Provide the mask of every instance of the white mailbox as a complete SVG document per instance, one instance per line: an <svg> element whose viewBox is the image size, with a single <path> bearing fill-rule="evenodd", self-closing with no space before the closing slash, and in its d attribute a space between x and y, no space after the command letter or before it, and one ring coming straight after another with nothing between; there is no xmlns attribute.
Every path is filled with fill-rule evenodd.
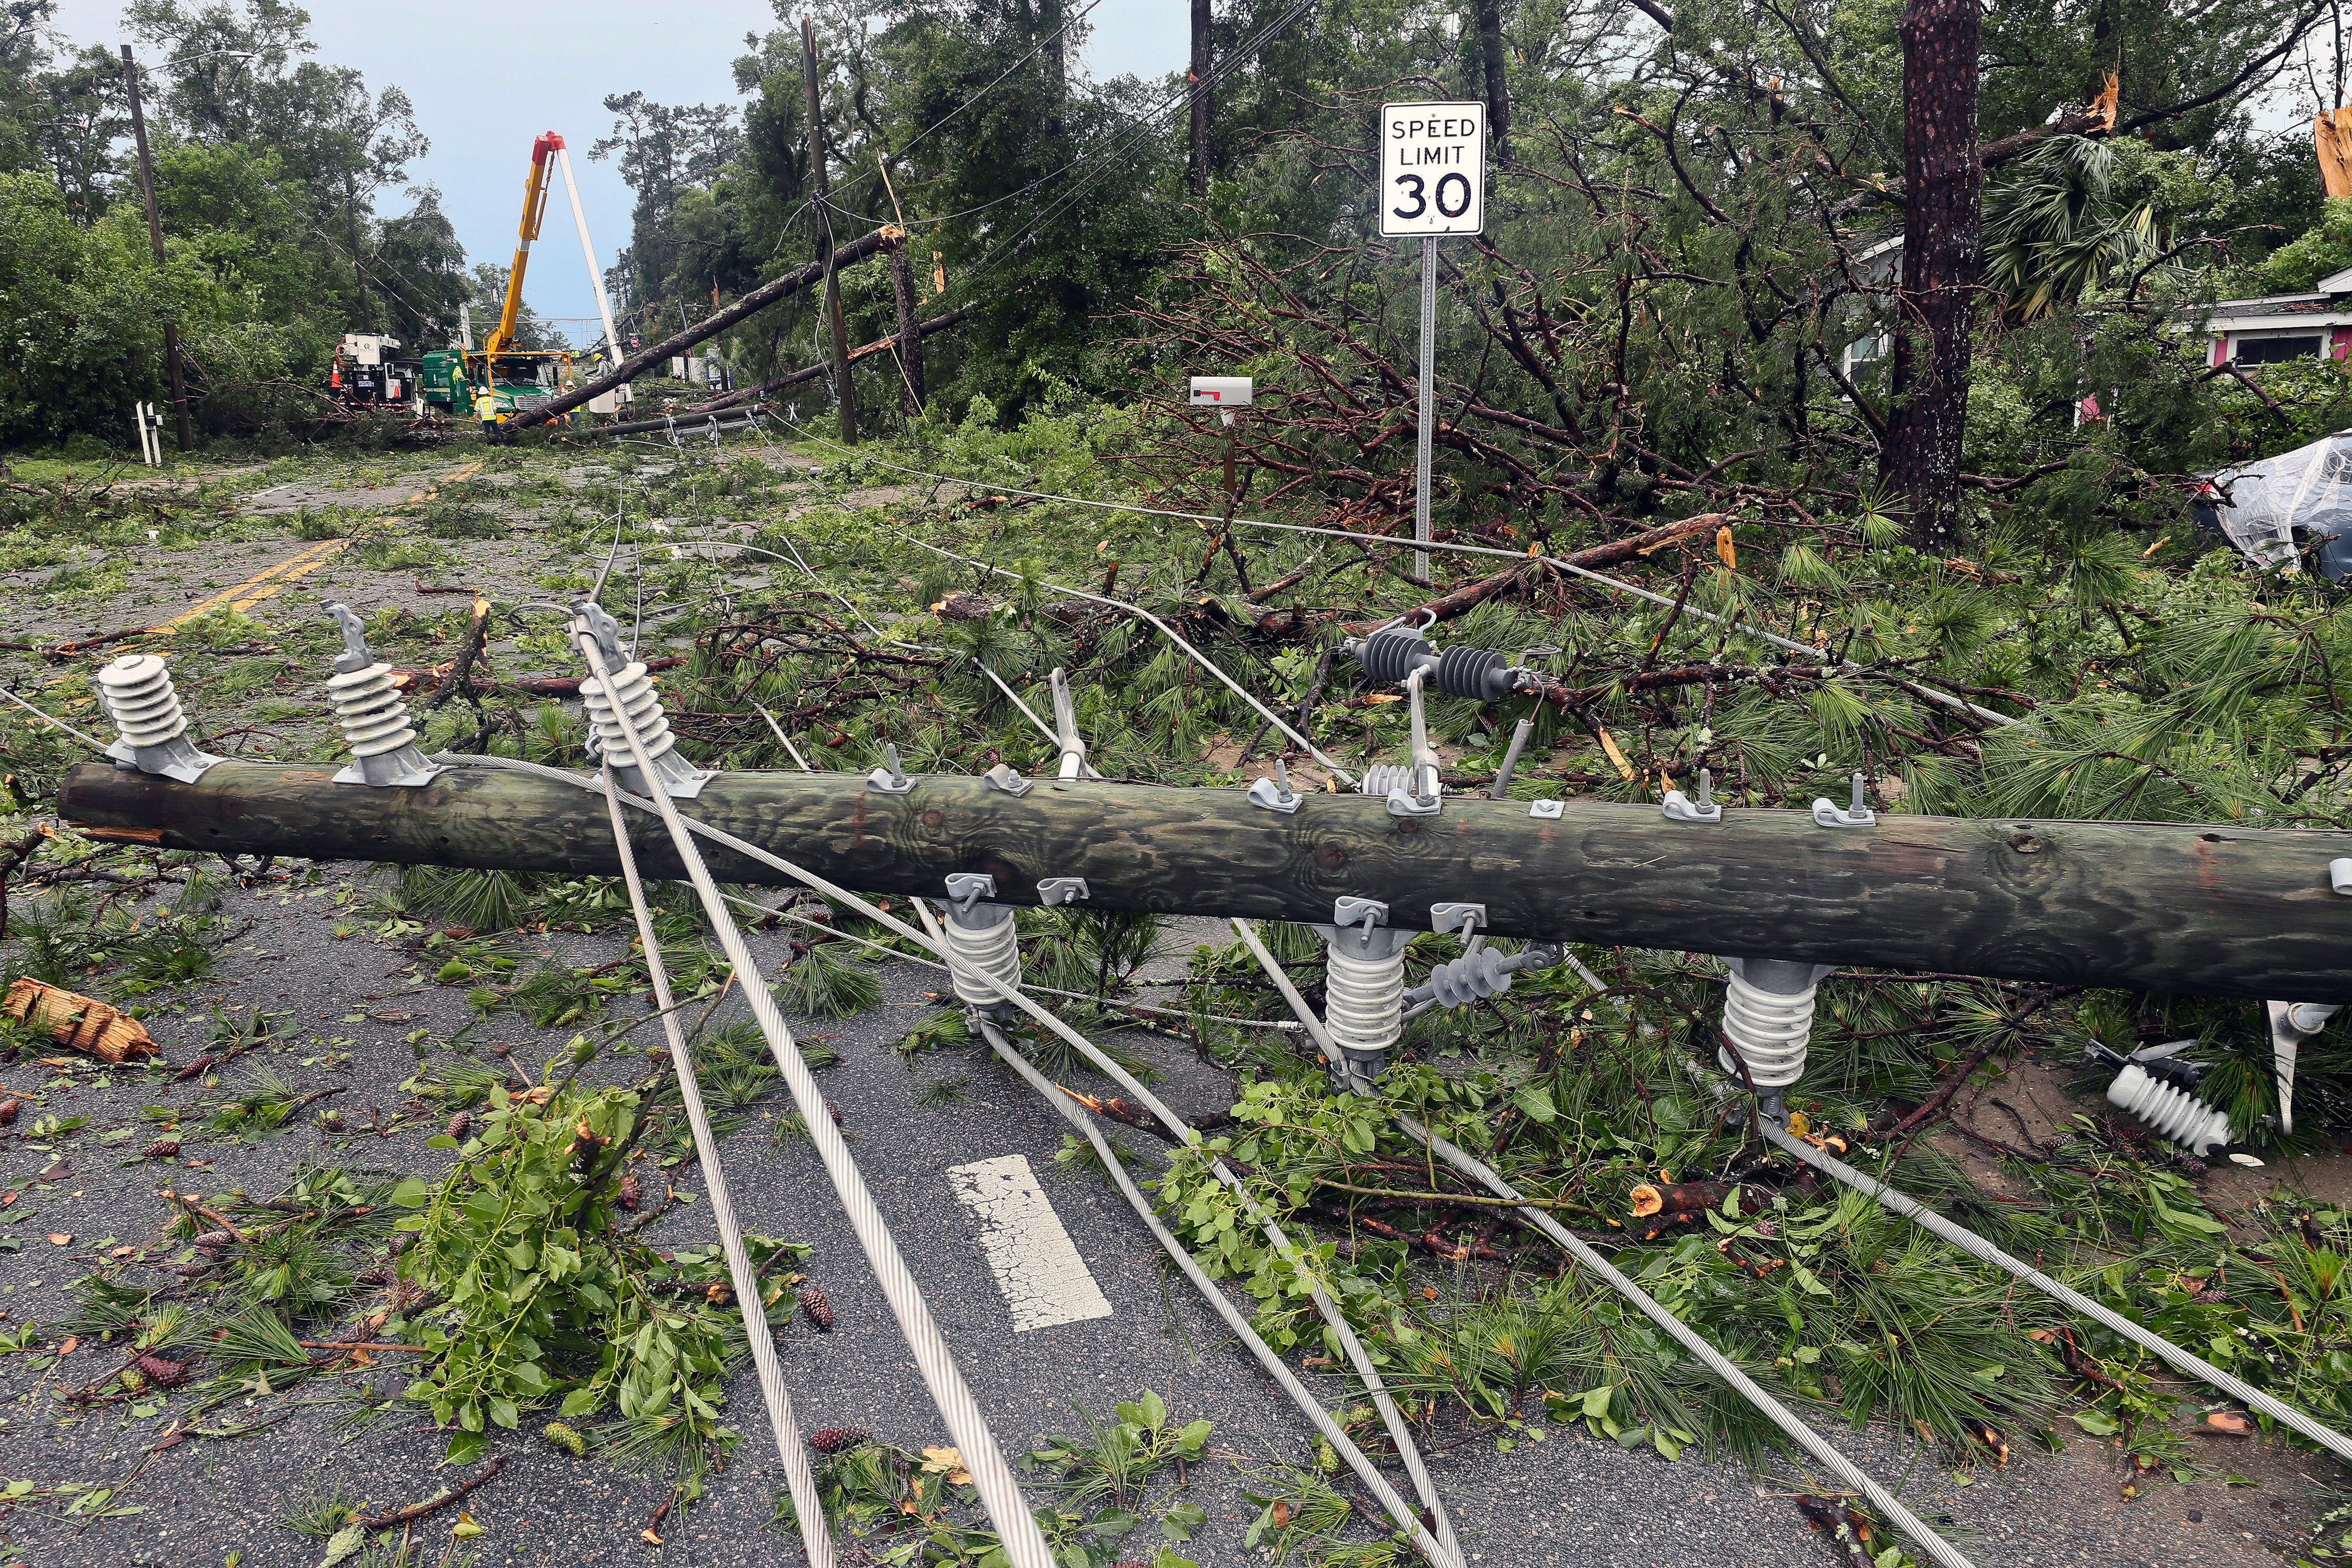
<svg viewBox="0 0 2352 1568"><path fill-rule="evenodd" d="M1211 406L1227 409L1250 406L1253 402L1254 380L1247 377L1195 376L1190 379L1190 404L1195 406Z"/></svg>

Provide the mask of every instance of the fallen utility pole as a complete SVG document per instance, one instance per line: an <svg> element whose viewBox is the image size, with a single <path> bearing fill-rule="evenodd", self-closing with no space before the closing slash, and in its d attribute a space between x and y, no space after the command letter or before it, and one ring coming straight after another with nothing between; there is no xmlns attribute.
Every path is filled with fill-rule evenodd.
<svg viewBox="0 0 2352 1568"><path fill-rule="evenodd" d="M688 350L772 304L825 280L828 265L835 269L866 258L892 245L902 243L907 232L891 225L849 240L832 252L829 262L811 262L769 281L709 316L623 361L610 372L537 406L514 415L495 426L494 437L547 422L636 378L651 367Z"/></svg>
<svg viewBox="0 0 2352 1568"><path fill-rule="evenodd" d="M678 418L723 411L749 400L822 378L833 373L829 363L800 368L779 377L728 393L693 409L679 411ZM969 305L916 323L913 329L916 338L928 337L959 324L974 312ZM904 333L877 340L849 352L847 358L851 363L897 349L904 353ZM910 375L918 390L921 384Z"/></svg>
<svg viewBox="0 0 2352 1568"><path fill-rule="evenodd" d="M716 775L684 811L848 887L874 893L942 895L950 872L992 875L997 902L1036 904L1043 879L1084 878L1084 908L1328 923L1339 896L1383 902L1391 927L1428 929L1433 902L1484 905L1486 934L2227 996L2352 1003L2352 900L2331 890L2330 861L2352 854L2352 833L2209 826L1886 816L1872 826L1824 826L1801 811L1728 808L1717 824L1666 821L1655 806L1566 800L1557 818L1531 816L1529 802L1448 797L1436 816L1391 816L1376 797L1307 794L1291 813L1252 805L1244 792L1038 779L1018 796L969 775L919 777L907 795L880 792L856 774L741 772ZM60 794L60 814L91 837L179 849L611 876L619 868L608 823L588 793L554 781L459 763L416 789L336 785L332 765L270 764L226 760L192 784L96 763L73 768ZM646 875L674 879L685 873L665 835L651 826L635 848ZM720 880L774 885L774 870L712 846L709 864Z"/></svg>

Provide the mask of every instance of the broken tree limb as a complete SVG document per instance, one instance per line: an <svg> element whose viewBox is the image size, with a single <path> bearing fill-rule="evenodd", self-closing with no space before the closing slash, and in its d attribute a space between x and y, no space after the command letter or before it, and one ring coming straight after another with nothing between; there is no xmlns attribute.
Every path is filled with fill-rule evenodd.
<svg viewBox="0 0 2352 1568"><path fill-rule="evenodd" d="M1728 513L1708 513L1656 527L1627 538L1592 546L1551 560L1555 563L1597 569L1634 560L1672 543L1710 535L1731 519ZM1527 563L1452 590L1404 614L1427 617L1411 625L1427 626L1455 618L1493 598L1526 589L1545 571L1545 558L1530 556ZM1367 622L1360 630L1379 624Z"/></svg>
<svg viewBox="0 0 2352 1568"><path fill-rule="evenodd" d="M950 872L991 873L1002 903L1036 905L1043 879L1084 877L1090 908L1328 923L1339 895L1385 902L1392 926L1425 931L1434 901L1484 904L1488 934L2189 994L2352 1003L2352 900L2331 891L2328 861L2352 852L2347 832L2210 826L1885 816L1869 828L1821 827L1807 812L1729 807L1715 826L1664 821L1657 807L1570 799L1557 819L1530 818L1526 802L1448 797L1437 817L1391 817L1379 798L1311 793L1287 815L1250 805L1244 791L1040 779L1018 797L967 775L921 777L906 795L881 794L855 773L721 773L687 807L688 814L861 892L941 895ZM618 868L610 830L587 792L566 784L460 763L417 789L334 784L331 767L228 760L189 784L104 763L78 764L62 784L58 811L89 836L187 850L611 875ZM707 858L719 880L791 886L775 869L714 844ZM649 827L635 849L648 875L674 880L684 874L666 835Z"/></svg>
<svg viewBox="0 0 2352 1568"><path fill-rule="evenodd" d="M761 310L825 279L828 264L820 260L797 268L741 296L739 300L667 339L628 357L604 376L594 378L540 405L512 416L496 427L500 436L547 422L631 381L670 357L678 355ZM832 253L832 269L866 258L888 245L902 241L906 231L887 226L845 242Z"/></svg>

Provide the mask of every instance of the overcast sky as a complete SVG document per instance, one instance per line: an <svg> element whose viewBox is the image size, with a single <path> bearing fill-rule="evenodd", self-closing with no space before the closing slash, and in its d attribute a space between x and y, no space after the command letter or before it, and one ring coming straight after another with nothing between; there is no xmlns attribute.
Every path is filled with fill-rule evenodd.
<svg viewBox="0 0 2352 1568"><path fill-rule="evenodd" d="M550 129L565 136L600 261L605 267L628 237L632 196L611 160L591 163L584 152L612 123L600 103L607 93L641 89L663 102L734 102L730 62L743 52L743 36L779 26L769 0L698 0L663 5L640 0L512 0L503 5L456 0L314 0L310 6L321 62L359 68L373 89L394 84L407 91L433 150L410 169L415 181L436 184L470 261L510 258L531 141ZM1131 72L1152 79L1185 65L1189 8L1185 0L1099 0L1084 64L1098 79ZM596 310L566 205L559 194L551 202L526 283L526 297L543 316L566 321L575 342L587 340L578 325ZM75 44L132 42L120 22L121 0L61 0L56 21ZM386 214L405 210L405 197L388 192L378 203Z"/></svg>

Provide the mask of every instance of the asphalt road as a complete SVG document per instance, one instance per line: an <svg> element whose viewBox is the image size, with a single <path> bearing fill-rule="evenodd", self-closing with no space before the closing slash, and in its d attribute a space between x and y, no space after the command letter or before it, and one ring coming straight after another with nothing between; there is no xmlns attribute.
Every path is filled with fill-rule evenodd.
<svg viewBox="0 0 2352 1568"><path fill-rule="evenodd" d="M1138 1220L1099 1179L1056 1166L1066 1124L980 1050L898 1055L895 1045L927 1011L935 973L893 964L882 1005L852 1020L803 1026L843 1057L819 1073L872 1187L1004 1447L1016 1454L1150 1387L1181 1417L1213 1421L1213 1462L1195 1467L1188 1494L1210 1517L1187 1553L1206 1565L1255 1560L1240 1538L1255 1513L1239 1470L1307 1458L1312 1433L1163 1260ZM251 1437L194 1440L145 1455L173 1413L131 1421L120 1405L75 1418L61 1415L56 1391L102 1373L111 1352L88 1345L69 1355L0 1357L8 1420L0 1433L0 1471L39 1483L127 1484L109 1504L145 1510L89 1522L23 1509L0 1521L0 1537L30 1564L213 1565L239 1552L244 1568L310 1568L321 1547L278 1524L291 1499L335 1485L385 1507L432 1496L444 1440L407 1417L341 1436L316 1385L219 1411L207 1429L285 1417ZM1789 1501L1789 1487L1685 1458L1675 1464L1563 1431L1501 1454L1488 1436L1441 1421L1433 1467L1474 1561L1489 1563L1674 1565L1834 1562ZM211 1006L296 1010L298 1033L230 1077L268 1067L306 1089L341 1084L346 1117L397 1109L417 1060L404 1037L419 1027L444 1038L469 1017L461 987L405 987L399 955L365 938L334 938L342 876L312 889L280 883L231 895L229 914L250 921L213 978L152 1026L170 1062L192 1058ZM146 1106L190 1104L201 1088L119 1073L106 1089L78 1069L43 1109L92 1119L63 1149L72 1174L39 1181L51 1158L16 1142L1 1158L25 1250L0 1258L0 1308L16 1321L57 1319L92 1252L144 1238L159 1219L158 1186L263 1192L310 1159L430 1171L446 1157L422 1145L431 1128L324 1146L312 1126L255 1142L189 1142L182 1157L209 1163L164 1172L94 1142ZM480 1564L590 1564L620 1553L668 1563L727 1565L798 1561L797 1542L767 1528L781 1473L760 1437L756 1388L747 1370L729 1385L735 1425L753 1436L657 1552L638 1539L666 1489L552 1450L527 1434L501 1439L509 1468L471 1500ZM803 1429L854 1425L912 1447L946 1441L872 1277L804 1141L772 1146L762 1116L721 1151L739 1211L749 1226L814 1245L807 1265L838 1314L830 1335L797 1318L778 1335ZM1880 1430L1836 1437L1928 1514L1949 1512L1980 1563L2179 1563L2181 1488L2130 1509L2051 1507L2044 1492L2068 1461L2026 1458L1963 1489L1919 1450ZM1108 1316L1019 1333L947 1172L1011 1154L1024 1156L1111 1310ZM1172 1105L1193 1115L1230 1103L1230 1081L1168 1043L1130 1036L1123 1043L1160 1065ZM562 1040L502 1014L475 1037L536 1060ZM2276 1562L2261 1541L2192 1530L2207 1539L2194 1562ZM708 1205L688 1205L659 1224L666 1245L709 1242ZM545 950L588 961L619 952L618 932L565 938ZM964 1099L926 1105L926 1085L960 1079ZM0 1080L21 1091L43 1081L28 1058ZM1307 1373L1335 1407L1350 1398L1337 1379ZM302 1067L338 1048L352 1053L348 1068ZM1149 1523L1130 1549L1148 1558Z"/></svg>
<svg viewBox="0 0 2352 1568"><path fill-rule="evenodd" d="M1187 1493L1210 1517L1184 1554L1212 1566L1250 1562L1245 1471L1307 1458L1313 1436L1100 1180L1055 1165L1066 1124L982 1050L932 1052L904 1062L894 1046L924 1016L935 973L894 966L882 1005L848 1022L808 1024L843 1056L818 1076L1004 1449L1017 1455L1150 1386L1182 1418L1213 1421L1212 1461L1194 1468ZM446 1483L442 1438L412 1415L347 1435L319 1384L217 1411L203 1430L273 1422L249 1436L194 1438L149 1453L178 1411L133 1419L123 1404L68 1415L57 1395L111 1366L111 1350L86 1344L70 1354L0 1354L0 1474L37 1487L28 1502L0 1501L0 1565L312 1568L323 1548L278 1523L292 1501L327 1487L390 1509L423 1500ZM1802 1479L1664 1459L1560 1430L1502 1453L1489 1436L1442 1419L1430 1461L1474 1563L1676 1568L1840 1562L1790 1501ZM2318 1485L2343 1480L2307 1455L2238 1446L2223 1462L2261 1486L2162 1486L2126 1504L2107 1454L2086 1438L2056 1458L2029 1451L1962 1484L1899 1433L1831 1429L1831 1436L1985 1564L2265 1565L2294 1546ZM42 1180L56 1156L30 1148L28 1114L0 1147L0 1177L17 1197L0 1225L23 1248L0 1254L0 1311L10 1323L58 1321L96 1252L148 1238L161 1219L158 1186L269 1192L306 1160L430 1172L446 1157L423 1146L430 1128L325 1145L310 1124L254 1142L193 1141L168 1172L128 1158L150 1135L142 1107L190 1107L205 1090L160 1074L51 1073L29 1058L0 1071L0 1085L90 1124L58 1147L70 1172ZM407 986L403 954L333 931L354 868L334 867L313 887L285 879L231 893L226 913L241 929L205 983L158 997L151 1025L172 1064L194 1057L212 1009L294 1011L296 1032L230 1069L229 1083L267 1066L306 1089L336 1087L346 1117L397 1110L417 1060L406 1037L445 1039L470 1019L462 987ZM767 1527L780 1479L748 1368L729 1384L732 1423L748 1436L701 1505L666 1524L658 1550L639 1540L667 1487L559 1453L528 1434L501 1439L507 1470L471 1499L478 1565L726 1564L799 1562L795 1540ZM838 1313L830 1335L796 1318L778 1339L803 1429L850 1424L913 1447L946 1441L880 1296L806 1143L772 1144L758 1113L721 1151L740 1213L751 1227L813 1245L807 1265ZM1013 1154L1024 1157L1109 1310L1108 1315L1019 1332L950 1172ZM314 616L317 596L436 610L406 573L373 573L345 553L260 613ZM236 584L299 547L257 540L236 552L184 553L177 583L142 583L133 617ZM1232 1080L1162 1042L1134 1036L1121 1042L1166 1072L1165 1097L1188 1114L1230 1104ZM0 595L45 637L83 630L90 610L42 605L28 574ZM521 541L452 550L490 577L520 582L538 567ZM474 1035L535 1062L563 1040L504 1014ZM543 942L549 952L593 963L619 954L619 927ZM707 1204L666 1217L655 1234L667 1245L709 1242ZM105 1517L59 1516L71 1501L50 1488L116 1487ZM448 1546L446 1513L422 1528L425 1564ZM1339 1379L1305 1372L1334 1407L1354 1400ZM927 1086L961 1079L963 1099L926 1104ZM1156 1529L1147 1521L1128 1552L1148 1561ZM1163 1481L1146 1517L1175 1495ZM772 966L780 942L753 939Z"/></svg>

